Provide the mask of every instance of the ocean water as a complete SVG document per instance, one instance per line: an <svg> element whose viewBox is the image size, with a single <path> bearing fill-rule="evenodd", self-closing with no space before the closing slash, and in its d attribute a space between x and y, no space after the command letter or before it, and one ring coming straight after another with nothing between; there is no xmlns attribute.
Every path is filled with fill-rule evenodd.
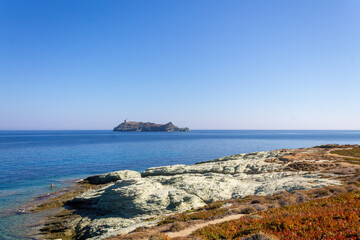
<svg viewBox="0 0 360 240"><path fill-rule="evenodd" d="M31 214L9 214L9 210L15 209L22 204L28 202L36 196L54 191L70 184L72 180L95 174L127 169L142 171L149 167L176 164L191 164L232 154L288 148L308 147L318 145L331 143L346 144L360 144L360 131L285 131L237 130L231 131L211 130L196 130L189 133L143 133L139 132L123 133L108 131L0 131L0 239L29 239L24 236L24 225L28 225L33 218ZM49 186L52 181L55 186L52 191Z"/></svg>

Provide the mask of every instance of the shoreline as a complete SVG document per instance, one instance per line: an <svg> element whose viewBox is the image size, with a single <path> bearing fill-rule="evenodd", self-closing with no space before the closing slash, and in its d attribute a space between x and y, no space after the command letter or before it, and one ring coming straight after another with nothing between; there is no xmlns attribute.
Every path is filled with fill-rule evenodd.
<svg viewBox="0 0 360 240"><path fill-rule="evenodd" d="M251 195L244 192L242 197L219 197L219 193L213 192L212 198L199 204L199 199L186 200L182 199L170 212L152 207L145 211L135 208L130 211L139 211L135 214L126 215L114 209L119 206L110 206L103 203L106 199L104 192L116 189L126 188L127 184L133 189L138 185L152 187L145 181L165 181L165 185L170 186L166 181L179 180L179 176L202 178L204 177L218 179L218 174L236 176L236 172L230 173L228 168L222 172L214 169L217 165L233 163L249 158L253 161L259 161L266 170L252 169L245 174L253 177L266 176L271 177L281 176L278 184L284 187L283 190L291 192L301 190L325 187L331 185L340 185L344 179L350 177L343 174L320 176L312 174L299 173L304 171L313 172L317 169L343 167L354 167L351 163L342 156L329 153L332 151L350 148L356 145L329 145L322 148L286 149L246 154L239 154L189 165L178 165L150 168L141 173L127 170L92 176L74 183L69 189L63 189L49 196L39 196L42 201L33 208L31 212L41 212L45 210L60 210L55 214L49 214L46 218L37 238L48 236L65 240L77 238L82 239L102 239L120 234L126 234L138 228L149 228L156 225L165 216L177 213L192 211L217 201L229 199L239 199ZM302 186L298 189L293 189L281 182L281 178L296 179L302 174L312 181L319 181L317 186ZM92 225L101 229L103 225L110 225L110 231L100 230L101 234L90 236L88 232L83 232L81 236L74 228L82 222L88 230ZM287 166L285 175L278 171L280 169L272 168L276 166ZM62 233L53 235L56 227L67 229ZM279 191L270 191L263 194L255 193L255 195L270 195ZM97 216L105 217L108 221L99 222ZM304 161L302 153L313 158ZM77 222L76 224L64 226L69 221ZM205 165L211 165L212 169L206 169ZM152 191L164 191L160 187ZM326 155L329 160L320 159ZM271 153L264 158L262 154ZM100 203L98 198L95 194L100 194ZM186 194L177 192L177 196ZM89 217L96 220L90 221ZM118 225L119 220L123 225ZM203 196L200 200L206 200ZM118 186L121 182L123 186ZM150 182L153 184L158 182Z"/></svg>
<svg viewBox="0 0 360 240"><path fill-rule="evenodd" d="M65 195L70 192L75 188L77 188L77 184L84 180L82 179L75 179L71 180L67 180L68 184L68 185L55 191L38 195L32 199L27 203L21 205L15 209L14 208L15 213L31 213L37 211L41 211L41 209L38 209L40 205L44 204L50 199L58 197Z"/></svg>

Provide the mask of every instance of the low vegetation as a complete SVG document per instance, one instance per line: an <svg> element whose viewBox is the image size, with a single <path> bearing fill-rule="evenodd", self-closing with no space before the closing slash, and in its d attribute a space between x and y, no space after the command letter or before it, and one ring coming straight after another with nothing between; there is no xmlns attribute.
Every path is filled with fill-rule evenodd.
<svg viewBox="0 0 360 240"><path fill-rule="evenodd" d="M186 222L190 220L209 220L214 218L217 217L217 218L226 215L227 211L227 209L222 208L218 207L214 208L207 208L207 207L204 209L200 209L191 213L176 214L166 218L162 220L157 224L160 225L176 222ZM219 203L219 206L223 205Z"/></svg>
<svg viewBox="0 0 360 240"><path fill-rule="evenodd" d="M330 153L339 155L344 156L345 156L344 160L345 160L348 162L355 164L360 164L360 147L358 146L354 146L356 147L353 147L345 149L340 149L332 151Z"/></svg>
<svg viewBox="0 0 360 240"><path fill-rule="evenodd" d="M162 219L157 226L149 227L141 227L131 233L111 238L117 240L121 239L132 240L158 238L160 233L176 232L213 219L220 219L228 215L245 214L245 216L236 220L206 227L197 231L192 235L174 238L178 240L202 239L206 240L225 239L245 239L250 240L261 239L359 239L353 237L360 235L360 185L358 181L345 183L340 186L328 186L323 188L294 191L290 193L283 191L277 192L271 195L263 196L249 195L241 199L230 199L211 203L203 207L180 214L171 215Z"/></svg>
<svg viewBox="0 0 360 240"><path fill-rule="evenodd" d="M336 154L344 156L354 157L356 158L360 158L360 147L358 146L348 149L342 149L331 151L332 154Z"/></svg>
<svg viewBox="0 0 360 240"><path fill-rule="evenodd" d="M274 235L281 239L357 239L360 234L360 191L349 192L326 198L317 199L302 203L269 210L262 212L258 212L259 218L246 217L216 225L211 225L195 232L193 236L203 239L240 239L243 237L261 232Z"/></svg>
<svg viewBox="0 0 360 240"><path fill-rule="evenodd" d="M344 158L344 160L346 160L348 162L355 164L360 164L360 158Z"/></svg>

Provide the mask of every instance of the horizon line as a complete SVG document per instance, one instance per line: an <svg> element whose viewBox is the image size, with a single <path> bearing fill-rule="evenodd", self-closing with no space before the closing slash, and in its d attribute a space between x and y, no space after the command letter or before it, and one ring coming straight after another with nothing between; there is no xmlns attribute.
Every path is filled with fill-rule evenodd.
<svg viewBox="0 0 360 240"><path fill-rule="evenodd" d="M211 130L216 131L360 131L360 129L190 129L190 131L207 131ZM0 129L0 131L109 131L113 132L113 130L109 129Z"/></svg>

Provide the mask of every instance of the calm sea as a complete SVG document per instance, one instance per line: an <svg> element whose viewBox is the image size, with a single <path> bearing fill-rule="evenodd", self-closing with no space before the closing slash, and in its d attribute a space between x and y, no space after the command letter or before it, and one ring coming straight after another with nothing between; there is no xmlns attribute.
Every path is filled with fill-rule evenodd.
<svg viewBox="0 0 360 240"><path fill-rule="evenodd" d="M9 210L27 202L38 195L55 191L69 184L71 180L94 174L127 169L142 171L149 167L176 164L189 164L233 154L288 148L310 147L316 145L332 143L347 144L360 144L360 131L249 131L245 130L233 131L215 131L200 130L187 133L117 133L109 131L0 131L0 239L23 239L23 225L29 223L32 218L31 214L13 215L6 214ZM54 191L49 188L51 181L55 186Z"/></svg>

